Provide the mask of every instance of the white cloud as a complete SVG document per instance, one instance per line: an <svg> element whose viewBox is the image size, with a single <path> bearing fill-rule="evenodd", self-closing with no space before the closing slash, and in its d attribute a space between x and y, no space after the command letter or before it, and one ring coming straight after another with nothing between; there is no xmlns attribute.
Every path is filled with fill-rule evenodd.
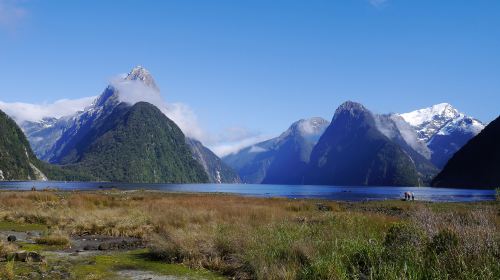
<svg viewBox="0 0 500 280"><path fill-rule="evenodd" d="M168 103L164 108L160 108L164 114L175 122L181 129L186 136L196 139L202 142L206 142L210 138L207 132L203 130L200 124L199 124L197 116L194 112L188 105L181 103Z"/></svg>
<svg viewBox="0 0 500 280"><path fill-rule="evenodd" d="M143 82L135 80L125 80L122 78L118 78L111 81L111 85L118 90L120 100L130 104L134 104L141 101L151 103L161 110L164 114L176 123L187 137L193 138L203 142L207 140L207 135L199 124L196 114L193 111L188 105L181 103L167 103L160 94L159 90L145 85Z"/></svg>
<svg viewBox="0 0 500 280"><path fill-rule="evenodd" d="M83 109L91 104L96 97L87 97L85 98L71 100L69 99L64 99L58 100L53 103L30 104L30 103L15 102L9 103L0 101L0 109L13 118L19 124L25 121L37 121L47 117L51 117L58 118L64 116L70 115L78 111Z"/></svg>
<svg viewBox="0 0 500 280"><path fill-rule="evenodd" d="M0 27L6 29L11 30L15 28L19 23L21 21L25 18L27 14L27 10L21 7L21 1L17 0L0 0Z"/></svg>
<svg viewBox="0 0 500 280"><path fill-rule="evenodd" d="M181 103L169 103L164 100L158 89L149 87L140 81L132 80L124 80L122 75L111 81L111 85L118 90L120 101L132 104L142 101L150 103L159 108L163 113L177 124L186 136L200 141L219 156L222 156L239 151L241 149L261 141L271 138L258 133L252 132L245 128L236 126L227 128L222 133L210 133L203 129L199 122L197 115L187 104Z"/></svg>
<svg viewBox="0 0 500 280"><path fill-rule="evenodd" d="M216 154L220 157L235 153L239 151L244 148L248 147L260 142L270 139L272 137L265 135L256 135L236 141L226 142L219 143L214 145L209 145L209 148Z"/></svg>

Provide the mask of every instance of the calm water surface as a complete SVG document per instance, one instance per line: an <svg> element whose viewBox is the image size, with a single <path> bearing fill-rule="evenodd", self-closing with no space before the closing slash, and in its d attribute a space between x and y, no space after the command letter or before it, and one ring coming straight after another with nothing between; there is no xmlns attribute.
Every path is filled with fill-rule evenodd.
<svg viewBox="0 0 500 280"><path fill-rule="evenodd" d="M38 190L46 188L56 188L62 190L98 190L114 188L122 190L154 190L172 192L226 193L249 196L266 197L309 198L348 201L400 199L405 191L409 191L414 192L416 200L435 201L446 201L450 202L495 200L495 190L489 190L459 189L447 188L413 187L353 187L333 186L299 185L265 185L243 184L147 184L113 183L85 182L57 182L53 181L45 182L36 182L28 181L26 182L0 182L0 190L30 190L34 185Z"/></svg>

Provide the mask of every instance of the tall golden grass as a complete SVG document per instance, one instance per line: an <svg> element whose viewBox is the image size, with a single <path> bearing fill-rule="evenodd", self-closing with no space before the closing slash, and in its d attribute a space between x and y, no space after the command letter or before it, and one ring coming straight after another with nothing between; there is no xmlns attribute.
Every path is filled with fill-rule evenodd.
<svg viewBox="0 0 500 280"><path fill-rule="evenodd" d="M0 192L0 220L22 223L40 223L49 226L51 231L72 235L91 234L138 237L150 243L151 256L167 262L179 262L190 266L207 268L238 279L402 279L448 278L463 279L496 279L500 274L500 265L495 261L500 256L499 235L500 224L498 203L454 204L437 204L404 202L342 203L322 201L322 207L317 207L318 201L269 198L256 198L211 194L178 194L147 191L124 192L119 191L81 192ZM434 257L435 252L429 249L430 244L440 244L448 241L450 235L461 242L455 250ZM418 237L418 247L411 250L405 247L400 250L398 246L385 240L388 232L393 240L412 240ZM393 227L402 223L411 224L411 228L418 228L421 234L415 236L403 227ZM410 257L398 256L404 252L412 252ZM451 259L454 265L448 265L445 259ZM450 234L442 234L443 230L450 230Z"/></svg>

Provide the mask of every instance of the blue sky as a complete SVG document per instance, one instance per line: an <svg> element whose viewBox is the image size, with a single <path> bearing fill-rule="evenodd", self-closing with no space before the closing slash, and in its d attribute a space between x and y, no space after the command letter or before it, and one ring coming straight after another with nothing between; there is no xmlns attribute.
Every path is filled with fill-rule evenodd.
<svg viewBox="0 0 500 280"><path fill-rule="evenodd" d="M98 95L116 74L128 72L134 65L143 65L152 72L167 102L181 102L191 107L203 129L213 134L236 133L243 137L278 134L299 118L318 116L330 119L338 105L346 100L359 101L375 112L405 112L443 102L449 102L462 111L488 123L499 115L500 93L500 0L452 1L355 0L303 1L281 0L246 1L190 1L110 1L0 0L0 102L50 103L63 98L72 99Z"/></svg>

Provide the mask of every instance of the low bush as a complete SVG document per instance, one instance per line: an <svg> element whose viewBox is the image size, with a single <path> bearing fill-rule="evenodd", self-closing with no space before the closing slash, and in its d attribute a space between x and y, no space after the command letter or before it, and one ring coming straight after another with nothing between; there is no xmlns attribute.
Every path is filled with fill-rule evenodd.
<svg viewBox="0 0 500 280"><path fill-rule="evenodd" d="M385 237L383 245L384 245L384 255L387 260L407 263L412 261L412 259L419 258L422 249L426 241L423 231L416 227L414 224L398 222L391 225Z"/></svg>
<svg viewBox="0 0 500 280"><path fill-rule="evenodd" d="M15 244L8 242L6 242L2 240L1 242L0 240L0 259L2 259L6 258L9 254L15 252L18 248Z"/></svg>
<svg viewBox="0 0 500 280"><path fill-rule="evenodd" d="M38 244L53 246L68 246L70 243L69 237L61 234L53 234L41 237L35 239L35 242Z"/></svg>
<svg viewBox="0 0 500 280"><path fill-rule="evenodd" d="M10 280L14 280L16 275L15 276L14 265L15 265L13 260L6 262L4 266L0 269L0 279Z"/></svg>

